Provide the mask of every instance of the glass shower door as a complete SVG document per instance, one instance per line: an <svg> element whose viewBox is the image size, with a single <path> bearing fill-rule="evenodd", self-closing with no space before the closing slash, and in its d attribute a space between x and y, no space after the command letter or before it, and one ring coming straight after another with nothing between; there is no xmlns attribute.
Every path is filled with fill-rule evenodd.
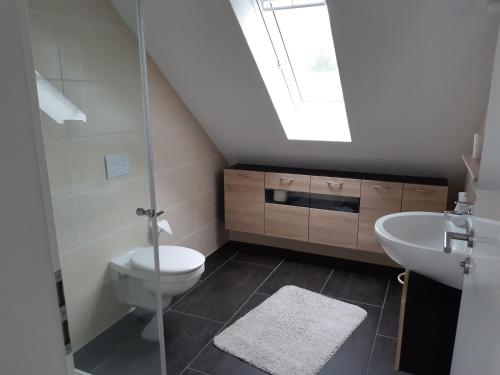
<svg viewBox="0 0 500 375"><path fill-rule="evenodd" d="M58 252L61 266L72 351L76 373L105 374L165 374L165 351L159 275L154 180L149 125L146 55L142 27L141 0L28 0L28 6L44 151L48 173ZM148 258L149 269L139 272L131 266L133 255L139 250ZM116 10L115 5L125 4L129 12L122 15Z"/></svg>

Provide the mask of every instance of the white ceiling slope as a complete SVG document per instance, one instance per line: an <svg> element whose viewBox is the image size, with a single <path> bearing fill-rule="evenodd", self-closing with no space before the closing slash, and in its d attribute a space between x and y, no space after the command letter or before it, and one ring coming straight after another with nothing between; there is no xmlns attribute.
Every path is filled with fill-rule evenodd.
<svg viewBox="0 0 500 375"><path fill-rule="evenodd" d="M471 152L472 133L479 128L488 98L497 27L497 15L488 12L486 0L328 0L338 61L350 123L353 143L287 141L267 91L228 0L146 0L145 5L145 22L149 53L207 132L230 163L241 162L379 172L443 176L458 182L465 172L459 154Z"/></svg>

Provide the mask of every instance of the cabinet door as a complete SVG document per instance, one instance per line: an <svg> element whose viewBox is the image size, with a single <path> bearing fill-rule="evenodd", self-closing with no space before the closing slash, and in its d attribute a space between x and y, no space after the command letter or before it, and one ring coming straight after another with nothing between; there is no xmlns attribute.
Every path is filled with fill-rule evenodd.
<svg viewBox="0 0 500 375"><path fill-rule="evenodd" d="M307 175L290 174L276 173L265 173L265 185L266 189L273 189L290 191L303 192L309 192L310 186L311 177Z"/></svg>
<svg viewBox="0 0 500 375"><path fill-rule="evenodd" d="M381 181L362 180L361 191L360 206L362 207L386 210L392 210L396 212L399 212L401 208L401 204L403 185L402 183Z"/></svg>
<svg viewBox="0 0 500 375"><path fill-rule="evenodd" d="M384 253L383 249L382 249L377 240L375 232L374 227L376 220L383 216L394 213L399 212L399 210L383 209L375 209L371 208L361 207L360 209L359 218L358 241L357 248L361 250L377 252Z"/></svg>
<svg viewBox="0 0 500 375"><path fill-rule="evenodd" d="M405 184L403 190L402 211L425 211L442 212L446 209L447 203L448 187L444 186L436 186L412 184Z"/></svg>
<svg viewBox="0 0 500 375"><path fill-rule="evenodd" d="M265 234L271 236L291 239L303 241L308 241L309 208L288 205L265 203Z"/></svg>
<svg viewBox="0 0 500 375"><path fill-rule="evenodd" d="M224 193L225 215L225 228L229 230L254 233L260 234L264 234L264 173L262 172L233 170L227 169L224 172Z"/></svg>
<svg viewBox="0 0 500 375"><path fill-rule="evenodd" d="M338 211L316 209L310 208L309 229L309 242L355 249L357 245L358 219L358 214Z"/></svg>
<svg viewBox="0 0 500 375"><path fill-rule="evenodd" d="M311 186L310 191L311 193L332 195L341 196L356 197L360 197L361 180L353 179L331 177L311 176Z"/></svg>

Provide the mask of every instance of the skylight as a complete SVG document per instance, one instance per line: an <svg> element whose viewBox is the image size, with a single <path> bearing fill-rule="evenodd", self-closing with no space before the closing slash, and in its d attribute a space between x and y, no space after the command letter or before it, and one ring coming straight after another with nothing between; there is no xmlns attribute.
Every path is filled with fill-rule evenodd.
<svg viewBox="0 0 500 375"><path fill-rule="evenodd" d="M351 139L333 41L327 5L323 1L311 0L231 0L232 5L262 76L288 139L293 140L304 140L350 142Z"/></svg>

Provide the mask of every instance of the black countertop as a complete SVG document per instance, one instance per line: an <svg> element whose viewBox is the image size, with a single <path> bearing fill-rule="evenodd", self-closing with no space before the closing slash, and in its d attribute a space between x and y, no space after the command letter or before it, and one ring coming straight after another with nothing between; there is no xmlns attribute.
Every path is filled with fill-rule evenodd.
<svg viewBox="0 0 500 375"><path fill-rule="evenodd" d="M278 173L299 174L317 176L333 177L385 181L429 185L444 186L448 186L448 180L445 178L423 177L399 175L383 174L356 172L352 172L327 170L300 168L276 166L271 166L247 164L236 164L228 168L230 169Z"/></svg>

